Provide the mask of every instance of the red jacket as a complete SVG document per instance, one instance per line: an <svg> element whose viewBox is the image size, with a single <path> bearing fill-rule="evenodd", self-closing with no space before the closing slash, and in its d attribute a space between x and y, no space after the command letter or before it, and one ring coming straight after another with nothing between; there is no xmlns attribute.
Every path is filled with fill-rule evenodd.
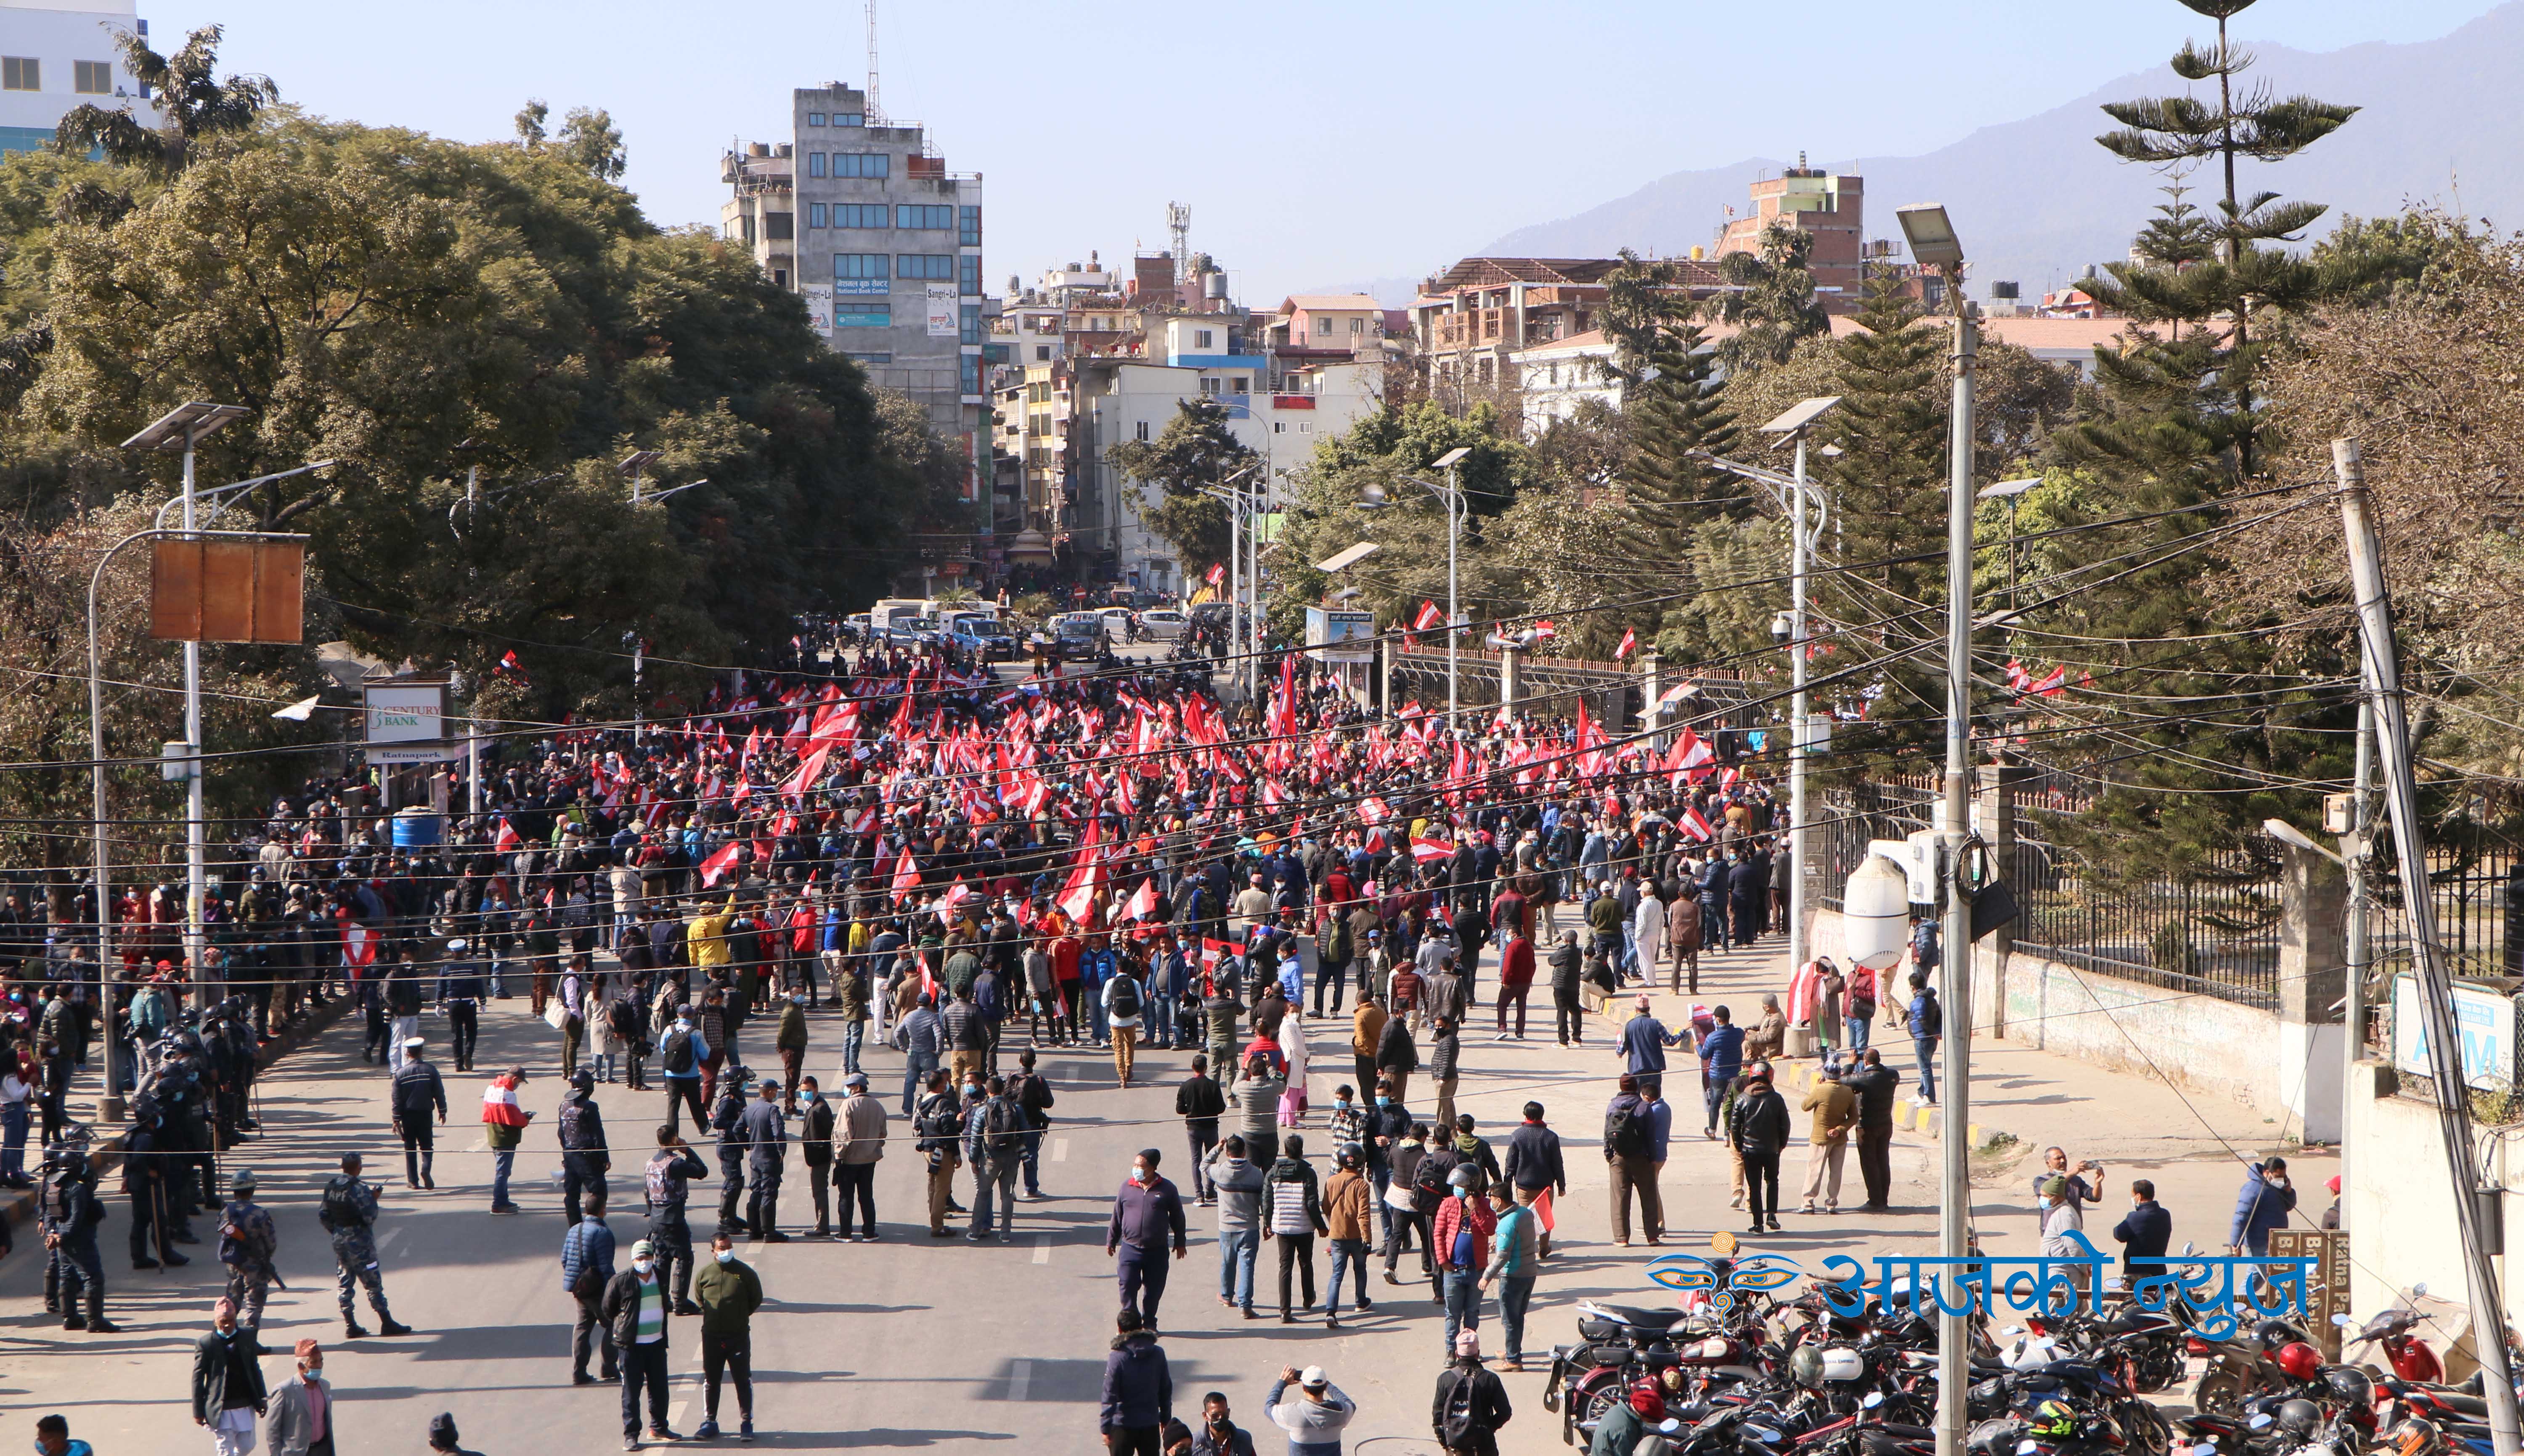
<svg viewBox="0 0 2524 1456"><path fill-rule="evenodd" d="M1518 989L1529 986L1535 975L1535 959L1532 943L1520 934L1502 946L1499 974L1501 986L1506 989Z"/></svg>
<svg viewBox="0 0 2524 1456"><path fill-rule="evenodd" d="M1432 1245L1441 1268L1456 1269L1451 1259L1456 1232L1469 1220L1475 1236L1475 1244L1470 1263L1462 1267L1477 1271L1485 1267L1489 1254L1489 1244L1495 1231L1496 1219L1485 1199L1479 1197L1468 1198L1449 1196L1438 1208L1433 1227Z"/></svg>

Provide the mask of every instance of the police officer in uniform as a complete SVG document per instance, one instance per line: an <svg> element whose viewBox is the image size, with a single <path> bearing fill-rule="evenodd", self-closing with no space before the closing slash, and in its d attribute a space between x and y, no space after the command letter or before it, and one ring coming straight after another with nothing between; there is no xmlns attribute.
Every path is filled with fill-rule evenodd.
<svg viewBox="0 0 2524 1456"><path fill-rule="evenodd" d="M66 1330L82 1330L92 1333L117 1333L118 1328L106 1320L102 1308L104 1290L101 1259L96 1242L96 1231L107 1215L96 1195L94 1178L85 1150L71 1146L60 1151L59 1169L50 1186L44 1238L60 1276L58 1299ZM80 1291L84 1290L86 1305L84 1316L77 1309Z"/></svg>
<svg viewBox="0 0 2524 1456"><path fill-rule="evenodd" d="M563 1157L565 1214L572 1228L581 1221L583 1195L605 1193L609 1155L601 1113L592 1095L595 1082L592 1072L583 1068L573 1073L559 1112L559 1140Z"/></svg>
<svg viewBox="0 0 2524 1456"><path fill-rule="evenodd" d="M344 1154L340 1162L340 1173L327 1181L319 1202L318 1220L329 1234L337 1264L339 1304L348 1337L359 1338L367 1335L355 1318L355 1286L364 1286L383 1335L394 1336L412 1333L391 1316L383 1293L378 1253L373 1238L373 1226L378 1214L378 1187L361 1180L363 1157L356 1152Z"/></svg>
<svg viewBox="0 0 2524 1456"><path fill-rule="evenodd" d="M219 1258L230 1270L225 1296L237 1307L241 1324L258 1332L270 1286L275 1281L276 1230L267 1212L252 1200L258 1185L251 1170L239 1170L232 1179L233 1199L221 1209Z"/></svg>
<svg viewBox="0 0 2524 1456"><path fill-rule="evenodd" d="M644 1189L651 1216L649 1242L660 1266L661 1281L672 1292L675 1315L694 1315L701 1312L688 1296L694 1272L692 1238L686 1214L690 1179L707 1176L707 1165L686 1144L672 1124L657 1127L658 1148L644 1168Z"/></svg>
<svg viewBox="0 0 2524 1456"><path fill-rule="evenodd" d="M467 941L453 938L446 944L450 958L444 969L444 1003L455 1069L460 1072L473 1071L474 1050L478 1038L478 1006L488 985L482 962L467 953Z"/></svg>
<svg viewBox="0 0 2524 1456"><path fill-rule="evenodd" d="M784 1116L778 1098L783 1084L767 1077L759 1085L760 1098L744 1111L741 1126L747 1148L747 1173L751 1188L746 1220L752 1236L767 1242L787 1241L788 1236L777 1230L777 1203L785 1167L787 1140Z"/></svg>
<svg viewBox="0 0 2524 1456"><path fill-rule="evenodd" d="M746 1190L745 1169L751 1139L744 1122L747 1111L746 1090L753 1084L749 1068L732 1065L721 1079L711 1120L712 1130L718 1134L717 1151L722 1190L716 1233L735 1235L745 1232L739 1217L740 1199Z"/></svg>
<svg viewBox="0 0 2524 1456"><path fill-rule="evenodd" d="M162 1116L153 1098L135 1098L133 1128L126 1136L121 1167L122 1188L129 1200L132 1223L129 1243L132 1266L136 1271L188 1265L190 1259L174 1251L167 1239L167 1157L164 1148Z"/></svg>

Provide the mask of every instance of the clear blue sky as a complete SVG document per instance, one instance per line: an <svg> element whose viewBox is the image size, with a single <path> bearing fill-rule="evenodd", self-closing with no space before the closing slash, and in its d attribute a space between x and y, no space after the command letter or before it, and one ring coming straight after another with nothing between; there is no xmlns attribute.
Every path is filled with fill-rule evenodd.
<svg viewBox="0 0 2524 1456"><path fill-rule="evenodd" d="M1672 171L1808 150L1817 163L1933 150L1977 127L2041 112L2161 60L2209 24L2173 0L1958 0L1924 11L1829 0L1789 7L1664 0L1508 5L1491 0L1279 0L1267 5L1191 6L1141 0L1061 5L1006 0L880 0L882 100L891 115L928 121L952 167L986 173L991 286L1098 249L1109 260L1163 243L1168 201L1191 207L1194 242L1233 271L1238 295L1260 305L1301 287L1428 270L1516 226L1577 213ZM786 123L788 87L865 75L863 10L857 0L754 0L700 5L650 0L438 0L417 7L282 0L141 0L160 45L204 23L226 24L231 64L273 75L286 98L320 114L471 139L503 138L524 98L607 107L627 135L630 184L662 223L716 222L720 152ZM2433 38L2493 8L2495 0L2263 0L2236 21L2239 35L2309 49Z"/></svg>

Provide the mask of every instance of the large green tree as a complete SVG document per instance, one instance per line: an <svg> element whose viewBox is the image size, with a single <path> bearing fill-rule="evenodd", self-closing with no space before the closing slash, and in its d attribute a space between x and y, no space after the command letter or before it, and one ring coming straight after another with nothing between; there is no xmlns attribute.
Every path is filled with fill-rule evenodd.
<svg viewBox="0 0 2524 1456"><path fill-rule="evenodd" d="M1196 578L1230 556L1234 537L1227 503L1206 492L1230 489L1248 492L1257 486L1258 455L1234 437L1226 406L1208 398L1181 401L1174 418L1150 441L1127 441L1108 449L1107 460L1134 490L1140 515L1151 531L1174 546L1183 560L1186 580Z"/></svg>

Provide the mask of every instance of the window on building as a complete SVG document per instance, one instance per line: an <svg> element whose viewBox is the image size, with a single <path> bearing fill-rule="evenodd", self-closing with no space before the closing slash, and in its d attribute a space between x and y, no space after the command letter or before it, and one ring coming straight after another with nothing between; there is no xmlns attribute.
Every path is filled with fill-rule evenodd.
<svg viewBox="0 0 2524 1456"><path fill-rule="evenodd" d="M764 215L765 238L773 241L793 239L795 230L795 214L790 212L769 212Z"/></svg>
<svg viewBox="0 0 2524 1456"><path fill-rule="evenodd" d="M833 207L834 226L847 228L881 229L889 227L891 219L891 209L885 204L838 204Z"/></svg>
<svg viewBox="0 0 2524 1456"><path fill-rule="evenodd" d="M1136 439L1141 442L1147 442L1150 437L1148 421L1141 420L1136 423Z"/></svg>
<svg viewBox="0 0 2524 1456"><path fill-rule="evenodd" d="M1286 427L1285 421L1273 421L1273 433L1285 433Z"/></svg>
<svg viewBox="0 0 2524 1456"><path fill-rule="evenodd" d="M41 91L40 62L37 58L0 57L0 89L19 91Z"/></svg>
<svg viewBox="0 0 2524 1456"><path fill-rule="evenodd" d="M838 126L864 126L864 114L833 114L830 119L831 124Z"/></svg>
<svg viewBox="0 0 2524 1456"><path fill-rule="evenodd" d="M893 323L890 301L885 299L851 295L836 298L833 323L836 328L888 328Z"/></svg>
<svg viewBox="0 0 2524 1456"><path fill-rule="evenodd" d="M1195 348L1204 350L1213 347L1214 331L1207 329L1195 329L1193 333L1193 343Z"/></svg>
<svg viewBox="0 0 2524 1456"><path fill-rule="evenodd" d="M1362 335L1365 330L1365 319L1360 317L1352 317L1349 321L1349 333L1354 337Z"/></svg>
<svg viewBox="0 0 2524 1456"><path fill-rule="evenodd" d="M1203 376L1199 381L1199 393L1204 397L1214 398L1220 394L1220 380L1215 376Z"/></svg>
<svg viewBox="0 0 2524 1456"><path fill-rule="evenodd" d="M847 178L887 178L890 173L890 156L883 153L836 153L831 158L831 176Z"/></svg>
<svg viewBox="0 0 2524 1456"><path fill-rule="evenodd" d="M826 175L826 155L819 152L811 152L806 155L806 174L811 177L821 177Z"/></svg>
<svg viewBox="0 0 2524 1456"><path fill-rule="evenodd" d="M959 245L969 247L980 247L982 239L981 208L977 206L963 206L958 209L959 218Z"/></svg>
<svg viewBox="0 0 2524 1456"><path fill-rule="evenodd" d="M789 274L786 268L775 268L773 271L775 286L785 290L789 284Z"/></svg>
<svg viewBox="0 0 2524 1456"><path fill-rule="evenodd" d="M1319 336L1330 337L1335 333L1335 320L1329 317L1320 317L1315 320L1316 326L1316 332Z"/></svg>
<svg viewBox="0 0 2524 1456"><path fill-rule="evenodd" d="M1046 345L1036 345L1035 357L1037 362L1048 362L1050 358L1050 347Z"/></svg>
<svg viewBox="0 0 2524 1456"><path fill-rule="evenodd" d="M982 260L976 255L959 256L957 273L959 295L966 297L980 297L983 291L980 269Z"/></svg>
<svg viewBox="0 0 2524 1456"><path fill-rule="evenodd" d="M1250 393L1250 383L1249 376L1234 376L1231 381L1229 392L1233 394L1241 395Z"/></svg>
<svg viewBox="0 0 2524 1456"><path fill-rule="evenodd" d="M965 344L980 344L982 340L981 307L976 304L965 304L960 307L959 319L959 342Z"/></svg>
<svg viewBox="0 0 2524 1456"><path fill-rule="evenodd" d="M1301 420L1299 423L1299 433L1304 434L1313 433L1313 423L1309 420Z"/></svg>
<svg viewBox="0 0 2524 1456"><path fill-rule="evenodd" d="M905 280L949 281L955 277L955 259L953 255L896 254L897 277Z"/></svg>
<svg viewBox="0 0 2524 1456"><path fill-rule="evenodd" d="M904 229L946 229L954 225L954 209L949 206L906 205L896 206L896 226Z"/></svg>
<svg viewBox="0 0 2524 1456"><path fill-rule="evenodd" d="M807 225L810 229L820 229L828 226L827 205L819 203L810 203L808 207L808 218Z"/></svg>
<svg viewBox="0 0 2524 1456"><path fill-rule="evenodd" d="M811 112L806 114L806 124L811 127L820 127L825 125L826 114Z"/></svg>
<svg viewBox="0 0 2524 1456"><path fill-rule="evenodd" d="M835 279L840 280L870 279L883 280L889 277L889 254L835 254Z"/></svg>
<svg viewBox="0 0 2524 1456"><path fill-rule="evenodd" d="M113 92L112 66L108 62L74 61L74 91L79 94L92 95L107 95Z"/></svg>
<svg viewBox="0 0 2524 1456"><path fill-rule="evenodd" d="M978 395L982 389L980 372L981 361L979 355L963 355L959 357L960 368L960 392L965 395Z"/></svg>

